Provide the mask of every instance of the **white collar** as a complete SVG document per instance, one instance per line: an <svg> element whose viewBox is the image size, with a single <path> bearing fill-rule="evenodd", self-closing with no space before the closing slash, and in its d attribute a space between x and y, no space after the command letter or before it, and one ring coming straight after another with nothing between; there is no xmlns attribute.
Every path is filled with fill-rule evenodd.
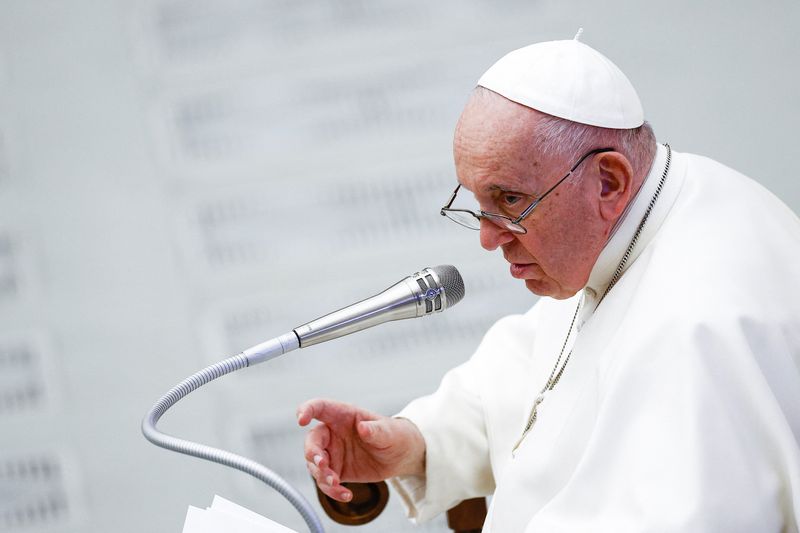
<svg viewBox="0 0 800 533"><path fill-rule="evenodd" d="M584 294L589 300L595 300L603 294L632 239L657 189L666 164L668 150L659 143L652 165L639 190L629 204L612 231L611 235L591 271ZM680 190L685 172L675 161L675 154L673 150L670 169L663 188L643 230L640 234L636 244L624 267L623 272L629 268L654 236L669 212ZM587 311L593 311L597 304L595 301L594 305L584 306Z"/></svg>

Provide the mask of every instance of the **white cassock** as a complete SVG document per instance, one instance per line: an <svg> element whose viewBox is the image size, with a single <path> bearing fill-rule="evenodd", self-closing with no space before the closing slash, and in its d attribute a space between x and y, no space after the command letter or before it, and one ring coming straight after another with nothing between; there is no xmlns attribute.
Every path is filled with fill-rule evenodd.
<svg viewBox="0 0 800 533"><path fill-rule="evenodd" d="M447 373L436 394L416 400L399 414L416 423L426 439L426 475L391 480L413 518L423 521L470 497L493 495L484 531L496 533L797 532L800 502L800 221L786 206L755 182L707 158L673 152L670 171L660 196L619 282L595 309L654 192L665 166L666 150L660 145L652 169L635 201L595 265L586 289L567 301L543 298L527 313L502 319L490 329L471 360ZM579 300L583 299L572 356L560 381L538 407L538 420L512 456L512 450L526 423L534 400L549 377Z"/></svg>

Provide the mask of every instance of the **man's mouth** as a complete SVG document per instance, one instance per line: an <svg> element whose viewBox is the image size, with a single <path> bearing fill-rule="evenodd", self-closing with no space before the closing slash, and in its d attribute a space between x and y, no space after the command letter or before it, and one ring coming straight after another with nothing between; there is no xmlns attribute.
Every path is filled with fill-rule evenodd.
<svg viewBox="0 0 800 533"><path fill-rule="evenodd" d="M535 263L510 263L510 273L512 277L519 279L525 279L531 276L536 265Z"/></svg>

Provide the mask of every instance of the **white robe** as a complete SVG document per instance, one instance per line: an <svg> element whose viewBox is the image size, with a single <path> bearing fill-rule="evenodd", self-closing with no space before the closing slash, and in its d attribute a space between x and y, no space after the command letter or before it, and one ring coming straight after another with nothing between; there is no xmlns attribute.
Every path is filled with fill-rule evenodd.
<svg viewBox="0 0 800 533"><path fill-rule="evenodd" d="M663 172L667 151L660 145L651 171L634 202L595 265L586 289L569 300L540 299L527 314L503 318L490 329L471 360L447 373L435 394L414 401L399 414L418 425L426 441L426 475L391 480L413 519L424 521L469 497L493 495L484 531L497 533L798 532L800 504L800 221L787 207L757 183L707 158L674 152L666 183L621 279L595 310L598 300L629 243ZM573 353L561 379L539 408L537 422L513 455L512 448L521 435L533 402L550 375L579 299L583 301Z"/></svg>

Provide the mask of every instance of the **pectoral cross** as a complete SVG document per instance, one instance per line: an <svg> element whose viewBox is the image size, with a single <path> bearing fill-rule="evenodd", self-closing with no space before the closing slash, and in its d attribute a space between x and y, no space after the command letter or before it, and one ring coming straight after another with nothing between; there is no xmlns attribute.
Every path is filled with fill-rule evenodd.
<svg viewBox="0 0 800 533"><path fill-rule="evenodd" d="M584 298L580 298L572 318L570 326L558 357L548 379L540 393L534 401L527 423L520 438L515 444L512 450L512 457L527 435L537 420L537 408L544 400L548 392L552 390L559 381L572 354L572 350L570 350L563 362L559 369L559 364L566 348L572 332L575 321L583 304Z"/></svg>
<svg viewBox="0 0 800 533"><path fill-rule="evenodd" d="M537 418L537 408L544 400L550 389L546 387L537 397L534 401L529 416L527 423L521 436L515 444L512 450L512 457L521 444L535 423Z"/></svg>

